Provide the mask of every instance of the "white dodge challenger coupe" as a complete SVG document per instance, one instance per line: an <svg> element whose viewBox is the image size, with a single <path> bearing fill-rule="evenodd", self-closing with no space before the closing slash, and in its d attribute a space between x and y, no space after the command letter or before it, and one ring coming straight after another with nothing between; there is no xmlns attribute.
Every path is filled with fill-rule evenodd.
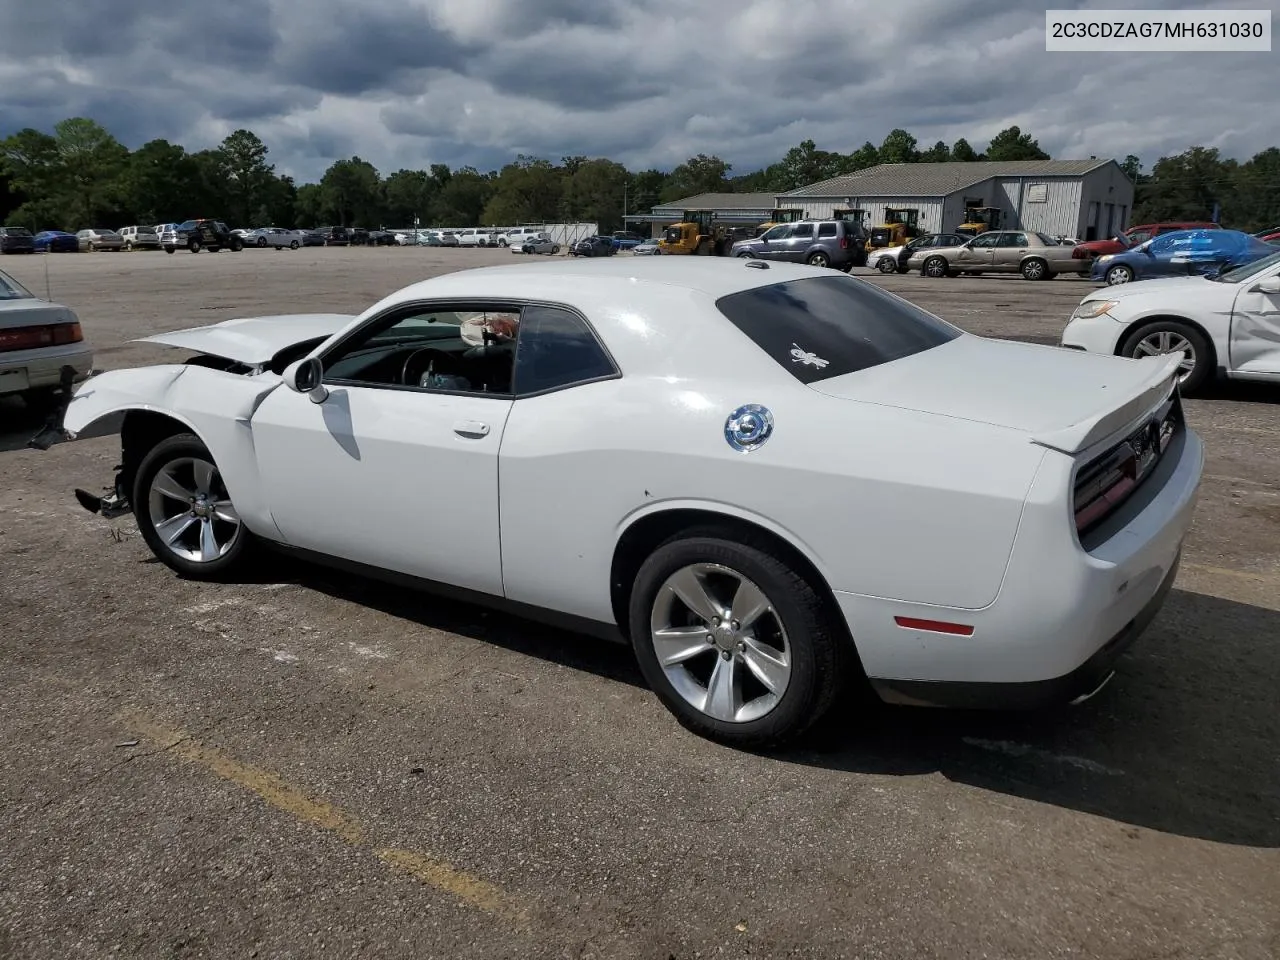
<svg viewBox="0 0 1280 960"><path fill-rule="evenodd" d="M1202 443L1182 420L1176 356L1134 360L971 336L868 282L825 269L752 260L664 258L527 264L453 272L403 288L356 316L300 315L237 320L148 338L197 353L185 361L102 373L79 387L63 418L67 438L121 434L121 467L108 497L76 492L86 507L112 515L132 510L147 544L166 565L190 578L228 578L262 544L630 641L650 686L688 729L731 744L773 744L802 732L855 680L895 703L1012 709L1084 698L1110 679L1117 655L1153 618L1174 578L1202 473Z"/></svg>

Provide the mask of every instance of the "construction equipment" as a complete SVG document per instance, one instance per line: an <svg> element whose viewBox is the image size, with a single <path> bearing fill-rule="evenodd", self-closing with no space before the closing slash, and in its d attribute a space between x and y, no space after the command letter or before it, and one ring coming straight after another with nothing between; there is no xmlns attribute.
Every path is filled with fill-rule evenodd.
<svg viewBox="0 0 1280 960"><path fill-rule="evenodd" d="M866 249L871 250L904 245L910 240L919 235L919 231L915 227L903 222L890 222L871 229Z"/></svg>
<svg viewBox="0 0 1280 960"><path fill-rule="evenodd" d="M770 229L781 224L796 222L804 218L804 210L792 208L772 210L769 220L754 227L750 232L750 238L754 239L762 235Z"/></svg>
<svg viewBox="0 0 1280 960"><path fill-rule="evenodd" d="M735 238L733 229L715 221L715 210L685 210L680 222L667 227L659 244L661 254L727 256Z"/></svg>
<svg viewBox="0 0 1280 960"><path fill-rule="evenodd" d="M997 207L971 207L966 209L965 222L956 228L954 232L971 236L975 236L988 231L999 230L1002 217L1001 209Z"/></svg>

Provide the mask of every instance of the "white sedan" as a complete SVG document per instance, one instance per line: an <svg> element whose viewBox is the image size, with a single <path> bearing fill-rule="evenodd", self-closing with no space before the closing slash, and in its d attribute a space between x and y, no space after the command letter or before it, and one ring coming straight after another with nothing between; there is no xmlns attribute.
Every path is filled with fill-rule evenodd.
<svg viewBox="0 0 1280 960"><path fill-rule="evenodd" d="M269 545L356 570L448 592L629 642L652 689L685 726L732 744L772 744L802 732L857 681L893 702L994 707L1068 701L1090 695L1111 677L1114 659L1154 616L1172 583L1197 496L1203 447L1181 417L1176 360L1134 361L972 336L870 283L827 269L754 260L660 257L495 267L449 273L400 289L356 316L304 315L237 320L148 338L202 354L192 361L104 372L77 390L62 424L72 437L122 432L121 465L110 497L77 494L90 510L133 511L146 544L170 568L190 578L232 577L253 549Z"/></svg>
<svg viewBox="0 0 1280 960"><path fill-rule="evenodd" d="M509 245L512 253L527 254L558 254L560 250L559 245L553 241L548 234L531 234L511 241Z"/></svg>
<svg viewBox="0 0 1280 960"><path fill-rule="evenodd" d="M865 265L869 268L878 270L882 273L898 273L898 258L906 245L900 245L891 247L874 250L870 252Z"/></svg>
<svg viewBox="0 0 1280 960"><path fill-rule="evenodd" d="M1175 355L1180 363L1182 392L1191 393L1221 373L1232 379L1280 382L1280 252L1210 278L1198 276L1148 280L1102 288L1088 294L1076 309L1061 338L1062 346L1092 352L1138 358L1156 355Z"/></svg>

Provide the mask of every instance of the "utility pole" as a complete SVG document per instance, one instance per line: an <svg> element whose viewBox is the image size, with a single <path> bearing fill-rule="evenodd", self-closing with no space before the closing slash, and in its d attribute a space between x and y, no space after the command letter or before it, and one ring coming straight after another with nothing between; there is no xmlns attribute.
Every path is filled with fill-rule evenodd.
<svg viewBox="0 0 1280 960"><path fill-rule="evenodd" d="M626 218L628 213L628 204L627 199L628 189L628 185L624 180L624 197L623 210L622 229L627 229L628 225Z"/></svg>

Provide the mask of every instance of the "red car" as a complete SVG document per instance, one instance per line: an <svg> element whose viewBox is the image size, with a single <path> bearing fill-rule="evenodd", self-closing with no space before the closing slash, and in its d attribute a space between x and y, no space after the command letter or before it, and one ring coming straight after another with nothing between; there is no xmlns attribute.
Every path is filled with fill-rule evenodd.
<svg viewBox="0 0 1280 960"><path fill-rule="evenodd" d="M1082 242L1073 247L1072 259L1091 259L1108 254L1115 254L1144 242L1157 235L1173 231L1196 229L1221 229L1221 225L1213 222L1193 221L1180 221L1132 226L1123 233L1124 241L1114 238Z"/></svg>

